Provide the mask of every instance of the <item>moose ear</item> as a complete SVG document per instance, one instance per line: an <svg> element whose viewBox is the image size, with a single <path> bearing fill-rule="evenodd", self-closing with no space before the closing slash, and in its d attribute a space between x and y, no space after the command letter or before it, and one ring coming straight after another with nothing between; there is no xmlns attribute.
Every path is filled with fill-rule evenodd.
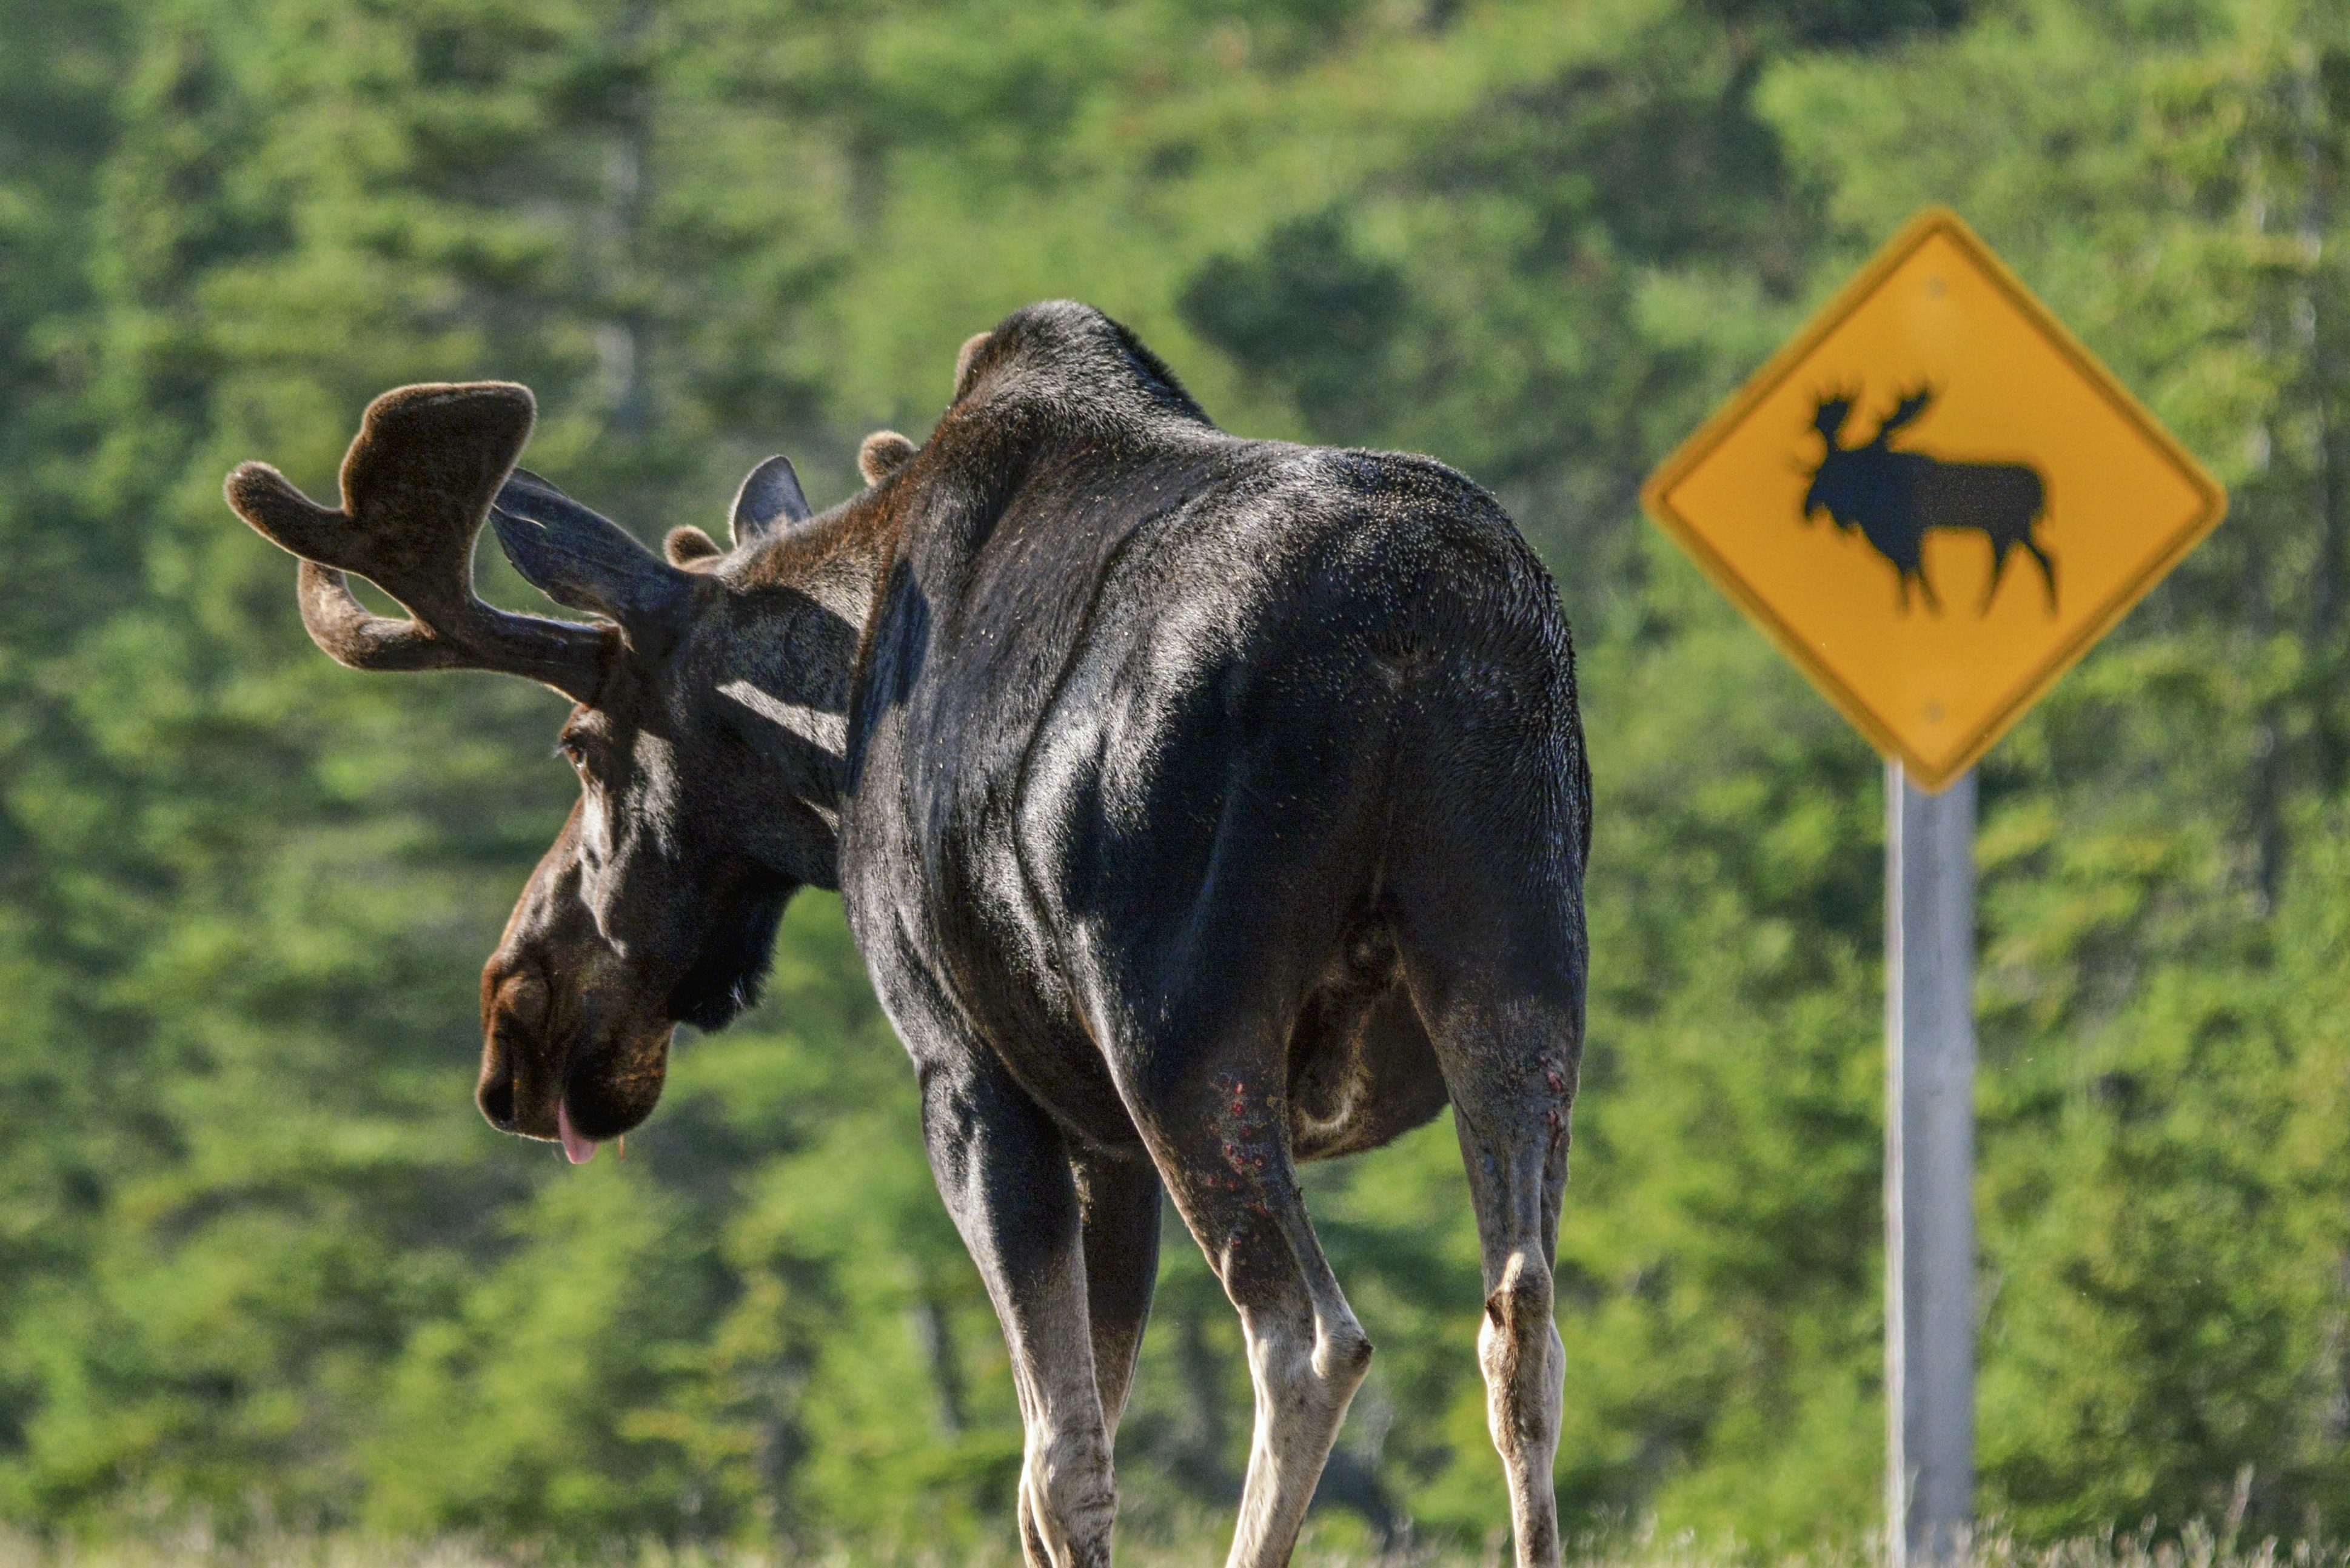
<svg viewBox="0 0 2350 1568"><path fill-rule="evenodd" d="M681 525L669 531L664 541L664 554L673 566L684 567L693 562L717 556L723 553L719 545L700 528L690 525Z"/></svg>
<svg viewBox="0 0 2350 1568"><path fill-rule="evenodd" d="M515 468L499 493L490 514L502 548L520 575L560 605L605 615L619 624L625 639L633 649L659 657L673 641L689 604L692 577L654 556L619 525L567 496L530 471Z"/></svg>
<svg viewBox="0 0 2350 1568"><path fill-rule="evenodd" d="M759 463L743 480L732 508L731 527L734 543L738 545L783 524L802 522L812 514L789 458L778 453Z"/></svg>

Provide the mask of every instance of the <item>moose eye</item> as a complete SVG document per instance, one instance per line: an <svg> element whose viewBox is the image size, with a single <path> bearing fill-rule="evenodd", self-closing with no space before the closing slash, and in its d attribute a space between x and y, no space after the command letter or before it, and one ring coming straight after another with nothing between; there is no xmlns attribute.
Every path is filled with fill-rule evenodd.
<svg viewBox="0 0 2350 1568"><path fill-rule="evenodd" d="M576 771L584 769L585 754L581 746L575 740L566 737L557 742L556 751Z"/></svg>

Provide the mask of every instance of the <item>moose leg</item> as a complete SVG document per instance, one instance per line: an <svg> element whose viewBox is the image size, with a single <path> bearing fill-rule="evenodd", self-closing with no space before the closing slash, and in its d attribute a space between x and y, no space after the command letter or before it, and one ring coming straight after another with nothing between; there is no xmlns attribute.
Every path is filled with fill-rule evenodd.
<svg viewBox="0 0 2350 1568"><path fill-rule="evenodd" d="M1103 1400L1097 1387L1078 1189L1064 1139L1048 1116L1013 1082L991 1052L975 1047L920 1055L924 1136L940 1190L988 1288L1006 1338L1026 1439L1017 1502L1024 1551L1029 1568L1103 1568L1108 1562L1117 1501Z"/></svg>
<svg viewBox="0 0 2350 1568"><path fill-rule="evenodd" d="M1555 1116L1495 1104L1494 1085L1478 1082L1457 1096L1455 1117L1479 1231L1485 1295L1478 1341L1481 1367L1487 1384L1489 1433L1504 1463L1519 1568L1550 1568L1560 1561L1554 1470L1562 1411L1565 1355L1555 1320L1553 1279L1557 1219L1566 1170L1565 1095L1548 1096Z"/></svg>
<svg viewBox="0 0 2350 1568"><path fill-rule="evenodd" d="M1201 1075L1188 1093L1154 1097L1156 1112L1139 1118L1180 1211L1241 1315L1254 1392L1253 1441L1228 1568L1278 1568L1288 1561L1315 1486L1349 1403L1367 1369L1373 1347L1343 1296L1310 1225L1292 1167L1279 1075L1231 1064Z"/></svg>
<svg viewBox="0 0 2350 1568"><path fill-rule="evenodd" d="M1428 1030L1451 1099L1479 1232L1484 1296L1479 1335L1480 1364L1487 1386L1489 1433L1504 1463L1519 1568L1555 1568L1561 1559L1554 1470L1561 1419L1565 1358L1554 1315L1554 1266L1582 1033L1582 923L1572 895L1543 888L1515 889L1508 898L1478 898L1479 872L1461 867L1403 921L1402 954L1407 982ZM1496 904L1516 904L1513 915L1499 916Z"/></svg>
<svg viewBox="0 0 2350 1568"><path fill-rule="evenodd" d="M1587 947L1580 895L1583 793L1579 759L1539 722L1556 694L1494 688L1476 666L1430 662L1431 713L1485 742L1440 753L1432 744L1411 750L1400 784L1399 818L1415 826L1396 840L1392 909L1404 981L1429 1035L1451 1101L1479 1231L1484 1292L1479 1342L1491 1435L1507 1472L1518 1568L1555 1568L1561 1555L1553 1469L1561 1422L1565 1351L1555 1324L1553 1272L1583 1033Z"/></svg>
<svg viewBox="0 0 2350 1568"><path fill-rule="evenodd" d="M1106 1428L1114 1436L1128 1395L1155 1287L1158 1268L1161 1189L1157 1174L1146 1157L1081 1151L1072 1160L1077 1188L1095 1372Z"/></svg>
<svg viewBox="0 0 2350 1568"><path fill-rule="evenodd" d="M2017 541L2012 538L1996 536L1992 539L1993 563L1990 579L1979 608L1979 613L1987 614L1993 604L2012 549Z"/></svg>
<svg viewBox="0 0 2350 1568"><path fill-rule="evenodd" d="M1340 1290L1307 1217L1292 1159L1287 1097L1289 1023L1296 1010L1279 962L1265 959L1287 939L1317 954L1335 945L1345 901L1322 897L1317 909L1211 889L1195 920L1211 933L1149 986L1101 992L1093 1014L1125 1103L1180 1215L1241 1316L1253 1390L1254 1428L1229 1568L1279 1568L1287 1563L1343 1417L1367 1372L1373 1348ZM1232 859L1269 878L1290 870L1299 889L1344 886L1336 876L1298 872L1303 857L1235 828Z"/></svg>
<svg viewBox="0 0 2350 1568"><path fill-rule="evenodd" d="M1478 1341L1480 1364L1487 1386L1489 1433L1504 1464L1519 1568L1556 1568L1560 1554L1554 1470L1561 1418L1565 1356L1554 1318L1553 1274L1558 1219L1567 1168L1568 1121L1575 1074L1573 1043L1579 1033L1563 1017L1522 996L1497 1004L1462 1003L1434 1010L1430 1033L1451 1097L1481 1244L1484 1297Z"/></svg>
<svg viewBox="0 0 2350 1568"><path fill-rule="evenodd" d="M1294 659L1264 655L1261 679L1226 669L1185 698L1180 711L1219 724L1242 688L1246 724L1188 733L1193 759L1226 747L1217 810L1173 809L1100 857L1099 880L1072 899L1080 911L1130 910L1113 940L1108 915L1072 914L1065 969L1126 1107L1181 1216L1242 1317L1256 1412L1231 1568L1277 1568L1287 1563L1330 1449L1371 1356L1370 1342L1345 1300L1308 1220L1293 1165L1287 1097L1291 1027L1343 938L1375 873L1387 815L1376 787L1388 748L1365 742L1364 727L1397 701L1398 671L1368 657L1352 671L1324 657Z"/></svg>
<svg viewBox="0 0 2350 1568"><path fill-rule="evenodd" d="M2053 615L2057 607L2054 562L2043 547L2027 535L2021 542L2025 549L2032 555L2042 571L2049 609Z"/></svg>

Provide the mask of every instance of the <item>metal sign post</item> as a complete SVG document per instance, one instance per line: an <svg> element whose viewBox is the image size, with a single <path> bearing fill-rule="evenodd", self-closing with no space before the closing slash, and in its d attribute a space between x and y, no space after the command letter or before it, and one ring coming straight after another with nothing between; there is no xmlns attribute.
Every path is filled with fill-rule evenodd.
<svg viewBox="0 0 2350 1568"><path fill-rule="evenodd" d="M1887 763L1887 1070L1886 1200L1887 1231L1886 1320L1888 1428L1888 1546L1892 1568L1918 1568L1952 1560L1972 1520L1974 1427L1973 1019L1975 776L1970 770L1938 794L1919 791L1898 761Z"/></svg>

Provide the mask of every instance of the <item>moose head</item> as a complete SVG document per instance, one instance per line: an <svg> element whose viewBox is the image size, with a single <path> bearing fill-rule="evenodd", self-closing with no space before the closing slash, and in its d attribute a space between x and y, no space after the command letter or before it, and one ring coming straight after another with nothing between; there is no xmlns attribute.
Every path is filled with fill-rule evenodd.
<svg viewBox="0 0 2350 1568"><path fill-rule="evenodd" d="M1840 439L1856 400L1856 393L1842 390L1821 396L1815 402L1814 427L1825 442L1823 460L1811 470L1811 481L1801 507L1805 523L1824 511L1847 530L1856 525L1853 519L1866 508L1866 497L1878 481L1881 465L1875 457L1888 451L1890 439L1922 415L1934 398L1931 388L1922 387L1901 395L1893 410L1883 418L1869 441L1858 446L1844 446Z"/></svg>
<svg viewBox="0 0 2350 1568"><path fill-rule="evenodd" d="M733 509L731 550L689 526L671 533L664 561L608 520L515 464L531 433L536 408L527 389L504 382L404 387L371 403L341 468L341 509L319 507L267 464L242 464L226 482L229 504L263 535L301 558L296 585L306 628L328 656L359 670L485 670L528 677L575 701L557 746L580 778L581 796L525 888L483 975L484 1060L476 1103L498 1128L560 1143L575 1164L644 1119L659 1098L676 1024L719 1029L755 999L785 904L801 885L835 886L847 686L869 580L856 552L815 524L788 460L771 457L744 481ZM598 617L587 624L507 612L484 603L472 588L473 545L485 519L520 574L558 604ZM406 620L371 614L349 590L346 572L369 579L409 612ZM911 443L880 436L867 444L868 474L904 462Z"/></svg>

